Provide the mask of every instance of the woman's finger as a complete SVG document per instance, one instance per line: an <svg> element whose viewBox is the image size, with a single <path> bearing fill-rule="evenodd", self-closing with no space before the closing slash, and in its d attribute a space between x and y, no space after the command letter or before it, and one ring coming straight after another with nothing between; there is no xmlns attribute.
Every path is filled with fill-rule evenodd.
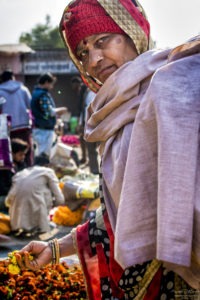
<svg viewBox="0 0 200 300"><path fill-rule="evenodd" d="M24 254L24 263L26 267L27 268L34 271L39 269L40 268L39 266L36 258L32 259L30 259L30 254L26 252Z"/></svg>
<svg viewBox="0 0 200 300"><path fill-rule="evenodd" d="M18 266L19 264L20 269L25 270L23 269L27 269L26 268L23 261L23 255L22 255L18 253L15 254L15 255L17 262Z"/></svg>

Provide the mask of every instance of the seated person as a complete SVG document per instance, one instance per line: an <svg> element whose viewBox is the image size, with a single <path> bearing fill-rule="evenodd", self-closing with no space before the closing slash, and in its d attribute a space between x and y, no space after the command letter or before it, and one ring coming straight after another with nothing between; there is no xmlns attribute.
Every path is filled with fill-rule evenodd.
<svg viewBox="0 0 200 300"><path fill-rule="evenodd" d="M28 143L23 140L22 140L18 138L13 138L15 139L11 139L11 144L13 160L14 168L16 172L21 170L25 168L26 167L25 158L29 148Z"/></svg>
<svg viewBox="0 0 200 300"><path fill-rule="evenodd" d="M5 205L5 199L11 187L12 182L12 178L15 173L21 170L26 166L24 161L29 147L27 143L24 141L18 138L11 140L12 157L13 161L13 168L11 169L0 169L0 211L4 213L7 213L8 211L7 207Z"/></svg>
<svg viewBox="0 0 200 300"><path fill-rule="evenodd" d="M52 207L64 204L64 196L59 186L59 181L54 171L48 167L49 162L48 157L44 154L42 154L35 158L34 166L26 168L13 176L12 181L12 186L6 199L6 204L9 208L9 212L11 224L11 229L15 234L17 236L24 235L28 236L42 233L50 232L50 226L48 218L49 211Z"/></svg>

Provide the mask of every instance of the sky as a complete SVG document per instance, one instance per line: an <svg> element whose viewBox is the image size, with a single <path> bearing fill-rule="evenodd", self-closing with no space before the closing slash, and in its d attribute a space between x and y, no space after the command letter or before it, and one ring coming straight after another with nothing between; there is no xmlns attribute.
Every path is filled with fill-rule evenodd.
<svg viewBox="0 0 200 300"><path fill-rule="evenodd" d="M151 32L152 38L156 41L158 48L173 47L185 41L191 37L200 33L200 19L199 15L200 9L200 0L170 0L166 1L160 0L139 0L146 12L151 25ZM24 32L29 32L38 24L44 24L46 15L50 15L52 26L58 25L63 11L69 0L0 0L0 44L13 44L18 42L20 35Z"/></svg>

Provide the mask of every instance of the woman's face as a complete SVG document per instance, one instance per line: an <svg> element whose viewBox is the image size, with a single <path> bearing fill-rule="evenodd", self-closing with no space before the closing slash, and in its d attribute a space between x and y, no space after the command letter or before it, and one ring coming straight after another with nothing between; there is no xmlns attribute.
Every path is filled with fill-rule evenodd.
<svg viewBox="0 0 200 300"><path fill-rule="evenodd" d="M127 36L119 34L103 33L105 34L101 34L93 35L85 39L80 42L77 48L77 55L79 59L82 63L84 69L88 74L94 78L98 79L103 84L107 78L121 66L125 63L136 58L137 54L135 47L131 39Z"/></svg>

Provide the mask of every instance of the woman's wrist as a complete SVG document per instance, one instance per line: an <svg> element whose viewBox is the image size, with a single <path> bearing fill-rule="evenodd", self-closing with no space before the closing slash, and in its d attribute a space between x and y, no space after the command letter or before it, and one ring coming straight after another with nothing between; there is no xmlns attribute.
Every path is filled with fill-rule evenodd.
<svg viewBox="0 0 200 300"><path fill-rule="evenodd" d="M62 238L58 240L59 249L60 257L63 257L72 255L76 253L73 242L72 235L70 232L69 234Z"/></svg>

